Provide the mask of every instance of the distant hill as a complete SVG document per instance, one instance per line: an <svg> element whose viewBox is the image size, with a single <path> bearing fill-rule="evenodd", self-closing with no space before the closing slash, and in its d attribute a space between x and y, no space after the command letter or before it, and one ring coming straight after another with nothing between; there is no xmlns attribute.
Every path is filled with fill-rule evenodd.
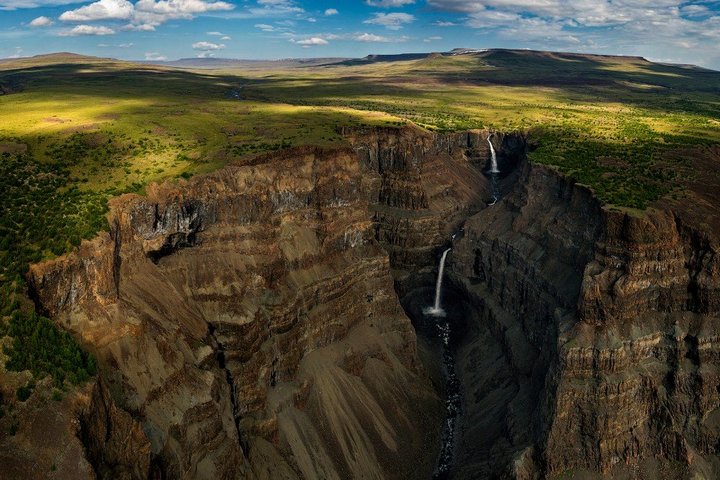
<svg viewBox="0 0 720 480"><path fill-rule="evenodd" d="M303 68L323 66L356 66L450 57L475 57L481 59L489 65L500 64L510 68L514 63L522 66L543 65L557 67L558 65L584 62L587 65L592 63L601 64L608 62L625 64L652 65L712 72L713 70L689 64L677 64L653 62L639 56L630 56L547 51L520 49L486 49L456 48L446 52L427 52L392 54L373 54L360 58L330 57L308 58L292 58L273 60L258 60L223 58L185 58L167 61L137 60L126 61L107 57L97 57L77 54L69 52L61 52L28 57L0 59L0 64L5 68L12 66L23 67L60 64L101 63L130 63L188 69L233 69L238 68L260 70L271 70L289 68Z"/></svg>
<svg viewBox="0 0 720 480"><path fill-rule="evenodd" d="M272 69L283 68L289 68L310 67L342 63L348 60L347 58L341 58L330 57L326 58L286 59L274 60L252 60L221 58L185 58L173 61L141 61L137 63L142 63L179 68L202 68L209 69L232 68Z"/></svg>

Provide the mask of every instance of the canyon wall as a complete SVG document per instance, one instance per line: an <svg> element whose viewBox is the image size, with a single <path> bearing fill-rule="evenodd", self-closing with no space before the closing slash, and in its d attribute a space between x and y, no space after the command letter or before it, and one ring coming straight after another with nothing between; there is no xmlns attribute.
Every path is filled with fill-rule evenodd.
<svg viewBox="0 0 720 480"><path fill-rule="evenodd" d="M343 131L351 149L296 149L260 157L187 181L150 187L146 196L126 195L111 202L110 232L82 245L77 253L32 267L29 279L37 305L92 350L102 366L80 429L88 457L98 473L130 478L429 478L438 456L443 418L441 371L430 341L416 336L408 314L420 329L421 309L434 285L440 251L452 245L447 267L446 308L454 310L457 373L462 382L462 409L454 452L453 478L542 478L574 474L650 478L659 472L674 479L694 475L712 479L720 470L716 452L720 435L717 321L718 299L717 231L662 203L647 212L624 212L603 207L588 190L547 167L528 164L525 134L493 134L501 174L489 181L487 131L437 135L417 129L364 128Z"/></svg>
<svg viewBox="0 0 720 480"><path fill-rule="evenodd" d="M262 156L186 182L150 186L146 196L126 195L111 201L110 232L82 245L76 253L32 267L28 280L38 308L77 336L97 356L102 371L83 422L83 436L90 459L99 474L127 478L359 478L405 478L429 475L436 461L443 413L441 402L417 357L415 333L395 294L388 255L378 239L393 239L398 245L391 258L426 259L447 228L446 217L460 218L482 203L477 185L486 181L466 157L437 144L434 135L411 128L345 132L361 139L367 150L325 150L309 148ZM136 449L144 454L128 457L128 449Z"/></svg>
<svg viewBox="0 0 720 480"><path fill-rule="evenodd" d="M502 477L535 478L582 474L654 478L664 475L670 478L716 478L718 471L718 431L720 324L717 318L720 281L717 259L717 235L705 225L689 224L682 214L661 207L636 214L602 207L589 190L542 166L525 165L516 187L502 201L472 217L465 223L465 235L455 243L450 268L451 283L476 307L478 314L469 327L472 332L459 348L458 367L464 380L465 417L456 471L456 478Z"/></svg>
<svg viewBox="0 0 720 480"><path fill-rule="evenodd" d="M147 196L126 195L112 201L109 233L82 244L78 253L32 267L30 279L39 306L65 328L76 334L99 359L101 383L88 413L84 430L90 456L99 472L136 478L160 475L165 478L408 478L414 471L429 476L434 463L438 425L442 422L440 403L417 360L414 331L395 296L386 253L376 242L369 204L375 179L368 179L352 151L304 149L256 160L255 165L235 166L189 181L150 187ZM145 454L129 458L109 433L124 430Z"/></svg>

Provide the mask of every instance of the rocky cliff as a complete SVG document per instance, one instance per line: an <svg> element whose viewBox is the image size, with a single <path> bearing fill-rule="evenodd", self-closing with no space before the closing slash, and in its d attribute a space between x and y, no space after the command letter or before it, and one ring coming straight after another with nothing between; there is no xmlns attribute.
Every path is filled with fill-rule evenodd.
<svg viewBox="0 0 720 480"><path fill-rule="evenodd" d="M720 470L716 452L720 438L717 320L718 301L717 229L676 205L664 203L647 212L623 212L602 206L588 189L548 168L527 163L527 140L524 134L492 134L501 174L488 175L488 131L434 135L414 128L344 130L351 149L300 149L259 157L192 180L148 188L147 196L127 195L111 203L110 232L82 245L77 253L32 267L30 281L37 305L80 339L100 359L101 377L89 398L80 433L95 472L131 478L428 478L439 455L444 391L436 331L421 313L432 297L439 253L451 245L444 301L453 331L451 337L463 408L452 448L454 478L543 478L572 474L637 478L699 476L712 479Z"/></svg>
<svg viewBox="0 0 720 480"><path fill-rule="evenodd" d="M623 212L601 206L588 190L544 167L526 165L516 186L502 201L467 220L464 237L455 242L451 270L453 285L477 309L466 340L459 347L459 368L464 379L465 416L456 471L457 478L500 477L534 478L584 474L653 478L664 475L670 478L716 478L718 470L717 448L720 437L716 421L720 397L718 322L717 318L720 278L716 257L718 234L706 225L693 224L683 213L658 204L655 209L639 213Z"/></svg>
<svg viewBox="0 0 720 480"><path fill-rule="evenodd" d="M417 471L429 475L435 460L437 430L442 420L439 400L417 360L414 332L395 295L387 255L376 241L369 200L379 195L352 151L306 149L260 158L251 165L229 167L208 176L150 188L147 196L123 196L112 202L109 233L83 244L76 254L33 267L29 278L39 306L93 350L102 367L101 380L83 430L90 458L98 471L137 479L159 474L164 478L407 478ZM148 455L126 455L131 442ZM124 432L124 443L115 440L115 432Z"/></svg>

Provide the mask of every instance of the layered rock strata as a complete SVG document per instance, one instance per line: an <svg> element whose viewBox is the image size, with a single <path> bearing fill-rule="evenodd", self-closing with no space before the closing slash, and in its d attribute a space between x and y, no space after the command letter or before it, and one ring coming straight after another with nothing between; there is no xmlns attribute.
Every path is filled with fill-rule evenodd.
<svg viewBox="0 0 720 480"><path fill-rule="evenodd" d="M578 474L650 478L655 476L715 478L718 471L717 449L720 436L716 420L720 399L720 355L718 308L720 277L716 257L718 236L706 226L689 223L682 214L659 208L636 214L601 207L588 190L544 167L526 165L515 189L498 204L477 214L465 224L465 236L456 242L450 269L453 284L478 311L470 326L471 334L459 349L459 367L464 380L465 419L456 471L457 478L499 477L536 478Z"/></svg>
<svg viewBox="0 0 720 480"><path fill-rule="evenodd" d="M453 478L550 478L564 475L689 478L714 478L720 470L718 306L717 221L705 222L666 201L643 213L623 212L602 206L588 190L548 168L527 163L525 136L493 134L501 174L489 182L487 132L432 134L417 129L365 129L344 131L352 150L299 149L257 158L187 182L151 187L147 196L124 196L112 202L110 232L82 245L78 253L34 267L29 275L38 306L89 346L103 368L81 426L88 457L97 472L135 478L428 478L437 458L443 411L437 392L443 390L431 348L420 348L401 302L419 326L419 304L433 288L439 252L452 245L446 272L446 308L454 311L457 372L462 381L462 410L454 458ZM492 187L501 193L498 203L490 205ZM144 453L130 458L127 445Z"/></svg>
<svg viewBox="0 0 720 480"><path fill-rule="evenodd" d="M91 349L101 363L101 379L83 430L89 455L98 471L137 479L157 475L167 478L406 478L431 474L442 413L440 403L417 360L414 332L395 295L386 253L376 241L369 200L383 195L352 151L304 149L257 159L254 165L228 167L216 173L184 182L149 188L147 196L122 196L111 203L110 232L82 245L78 253L32 267L30 278L37 305ZM131 457L126 454L132 443L143 453ZM115 440L121 431L126 443Z"/></svg>

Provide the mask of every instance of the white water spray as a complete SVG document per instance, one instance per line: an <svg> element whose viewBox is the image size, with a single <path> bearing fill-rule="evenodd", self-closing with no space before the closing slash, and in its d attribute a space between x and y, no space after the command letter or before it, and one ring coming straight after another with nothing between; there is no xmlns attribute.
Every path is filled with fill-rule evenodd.
<svg viewBox="0 0 720 480"><path fill-rule="evenodd" d="M491 141L492 134L490 134L487 139L488 144L489 144L491 155L491 166L490 173L500 173L499 169L498 169L496 152L493 145Z"/></svg>
<svg viewBox="0 0 720 480"><path fill-rule="evenodd" d="M425 314L434 316L439 317L444 317L446 312L442 309L440 304L441 300L441 295L443 276L446 258L448 253L450 252L451 248L447 248L443 253L440 262L438 275L436 283L435 301L433 307L429 307L424 310Z"/></svg>

